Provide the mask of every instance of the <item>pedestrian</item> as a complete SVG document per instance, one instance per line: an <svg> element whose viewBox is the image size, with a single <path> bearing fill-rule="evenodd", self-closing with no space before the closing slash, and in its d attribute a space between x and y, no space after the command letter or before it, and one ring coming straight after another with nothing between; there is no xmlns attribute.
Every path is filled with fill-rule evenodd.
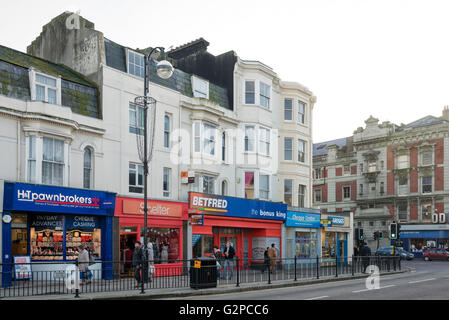
<svg viewBox="0 0 449 320"><path fill-rule="evenodd" d="M235 250L229 241L226 243L226 247L224 253L224 264L223 279L227 279L227 268L231 269L230 270L230 273L229 280L232 278L233 274L233 261L235 254Z"/></svg>
<svg viewBox="0 0 449 320"><path fill-rule="evenodd" d="M277 255L275 247L275 246L274 242L271 246L272 247L268 249L268 254L270 261L270 270L272 274L275 274L276 272L276 261Z"/></svg>
<svg viewBox="0 0 449 320"><path fill-rule="evenodd" d="M139 287L142 279L141 278L141 272L143 268L144 258L143 250L141 246L141 242L137 241L135 244L135 248L133 252L132 260L132 264L134 268L135 272L134 276L136 281L137 281L136 287Z"/></svg>
<svg viewBox="0 0 449 320"><path fill-rule="evenodd" d="M214 246L213 250L214 252L214 257L216 261L217 271L217 279L220 279L220 269L222 268L221 264L222 260L222 254L218 246Z"/></svg>
<svg viewBox="0 0 449 320"><path fill-rule="evenodd" d="M153 282L152 281L151 277L154 276L155 271L154 262L154 255L153 244L152 242L148 242L147 248L148 266L148 272L149 282Z"/></svg>
<svg viewBox="0 0 449 320"><path fill-rule="evenodd" d="M88 284L92 281L90 280L92 275L89 269L88 270L89 264L89 253L87 249L85 244L81 244L79 248L78 263L79 268L80 272L81 285Z"/></svg>
<svg viewBox="0 0 449 320"><path fill-rule="evenodd" d="M363 271L361 272L366 273L367 266L368 267L371 254L371 250L369 246L368 246L366 242L365 243L364 241L363 246L360 251L360 254L362 257Z"/></svg>
<svg viewBox="0 0 449 320"><path fill-rule="evenodd" d="M269 247L268 249L268 246L264 252L264 261L262 269L262 273L264 273L265 270L269 270L270 263L270 259L268 253Z"/></svg>

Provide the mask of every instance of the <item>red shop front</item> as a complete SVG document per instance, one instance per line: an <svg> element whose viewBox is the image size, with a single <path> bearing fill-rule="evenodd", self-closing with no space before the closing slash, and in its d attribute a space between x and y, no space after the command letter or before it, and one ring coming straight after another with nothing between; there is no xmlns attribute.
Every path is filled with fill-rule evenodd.
<svg viewBox="0 0 449 320"><path fill-rule="evenodd" d="M183 238L184 230L183 221L188 221L188 204L181 202L154 200L148 200L147 241L152 243L155 268L155 275L157 276L178 274L182 272L183 248ZM136 242L139 241L143 243L144 233L144 203L143 199L139 199L126 197L116 197L115 216L119 218L119 226L120 230L119 239L120 274L124 276L129 275L133 275L132 266L132 254Z"/></svg>

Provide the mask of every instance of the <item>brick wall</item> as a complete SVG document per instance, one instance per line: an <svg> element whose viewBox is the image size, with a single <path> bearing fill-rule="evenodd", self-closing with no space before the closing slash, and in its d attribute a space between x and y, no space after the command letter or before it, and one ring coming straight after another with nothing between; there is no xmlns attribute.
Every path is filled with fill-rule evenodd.
<svg viewBox="0 0 449 320"><path fill-rule="evenodd" d="M444 167L436 167L435 170L435 191L443 191L444 189Z"/></svg>
<svg viewBox="0 0 449 320"><path fill-rule="evenodd" d="M350 200L354 201L356 200L357 192L357 186L356 181L348 181L344 182L337 182L336 185L336 201L339 202L343 201L343 187L349 186L351 189L351 191Z"/></svg>
<svg viewBox="0 0 449 320"><path fill-rule="evenodd" d="M336 174L337 178L338 176L342 176L342 168L341 167L337 167L336 170Z"/></svg>
<svg viewBox="0 0 449 320"><path fill-rule="evenodd" d="M351 166L351 175L356 175L357 173L357 166Z"/></svg>
<svg viewBox="0 0 449 320"><path fill-rule="evenodd" d="M395 191L395 183L394 174L392 172L388 172L390 173L387 173L387 195L394 195Z"/></svg>
<svg viewBox="0 0 449 320"><path fill-rule="evenodd" d="M411 203L410 206L410 220L418 220L418 205L415 203Z"/></svg>
<svg viewBox="0 0 449 320"><path fill-rule="evenodd" d="M411 170L410 173L410 192L414 193L418 192L418 174L417 170Z"/></svg>

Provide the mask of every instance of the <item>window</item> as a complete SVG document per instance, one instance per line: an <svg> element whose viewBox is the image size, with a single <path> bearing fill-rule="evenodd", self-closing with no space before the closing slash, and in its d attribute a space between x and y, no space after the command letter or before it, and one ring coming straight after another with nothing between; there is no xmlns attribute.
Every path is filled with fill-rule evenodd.
<svg viewBox="0 0 449 320"><path fill-rule="evenodd" d="M171 132L170 125L171 127L170 121L170 117L169 115L165 115L164 118L164 147L166 148L170 148L170 130Z"/></svg>
<svg viewBox="0 0 449 320"><path fill-rule="evenodd" d="M431 193L432 191L432 176L424 176L426 177L422 177L422 193Z"/></svg>
<svg viewBox="0 0 449 320"><path fill-rule="evenodd" d="M129 132L135 134L143 135L144 133L144 108L130 103L129 108Z"/></svg>
<svg viewBox="0 0 449 320"><path fill-rule="evenodd" d="M432 222L432 203L430 202L425 202L421 204L422 222L426 222L428 223Z"/></svg>
<svg viewBox="0 0 449 320"><path fill-rule="evenodd" d="M302 140L298 140L298 162L305 163L305 154L306 142Z"/></svg>
<svg viewBox="0 0 449 320"><path fill-rule="evenodd" d="M56 78L51 77L36 73L35 76L35 91L36 93L35 100L47 102L53 104L58 104L58 97L57 97L59 93L58 88L58 82Z"/></svg>
<svg viewBox="0 0 449 320"><path fill-rule="evenodd" d="M154 253L154 264L164 264L177 263L182 257L180 256L181 250L181 242L182 240L180 236L181 233L179 228L166 228L150 227L147 235L149 240L152 244ZM140 228L141 232L140 236L143 238L144 228ZM193 235L191 239L194 239Z"/></svg>
<svg viewBox="0 0 449 320"><path fill-rule="evenodd" d="M260 82L260 104L261 106L266 108L270 108L270 86L262 82Z"/></svg>
<svg viewBox="0 0 449 320"><path fill-rule="evenodd" d="M400 157L399 155L397 159L398 161L398 169L403 169L408 167L408 156L406 155L400 155Z"/></svg>
<svg viewBox="0 0 449 320"><path fill-rule="evenodd" d="M226 196L228 194L227 187L227 183L226 181L222 181L221 188L221 194L222 196Z"/></svg>
<svg viewBox="0 0 449 320"><path fill-rule="evenodd" d="M357 222L357 227L360 227L358 228L362 227L362 222L358 221L360 222Z"/></svg>
<svg viewBox="0 0 449 320"><path fill-rule="evenodd" d="M203 128L204 140L203 153L207 154L208 155L215 155L215 133L216 129L215 126L210 125L205 123Z"/></svg>
<svg viewBox="0 0 449 320"><path fill-rule="evenodd" d="M363 186L365 185L361 184L360 184L359 188L360 186L360 195L363 195Z"/></svg>
<svg viewBox="0 0 449 320"><path fill-rule="evenodd" d="M214 194L215 194L215 178L211 176L203 176L203 193Z"/></svg>
<svg viewBox="0 0 449 320"><path fill-rule="evenodd" d="M245 126L245 151L248 152L254 152L255 150L255 127L253 126Z"/></svg>
<svg viewBox="0 0 449 320"><path fill-rule="evenodd" d="M130 50L128 50L128 73L139 77L144 78L144 56L140 54L138 54Z"/></svg>
<svg viewBox="0 0 449 320"><path fill-rule="evenodd" d="M316 202L321 202L322 200L322 190L320 189L315 189L314 194L315 203Z"/></svg>
<svg viewBox="0 0 449 320"><path fill-rule="evenodd" d="M170 187L171 173L171 169L169 168L163 168L163 197L170 197Z"/></svg>
<svg viewBox="0 0 449 320"><path fill-rule="evenodd" d="M300 101L298 101L298 122L304 124L305 124L305 110L306 106L304 102Z"/></svg>
<svg viewBox="0 0 449 320"><path fill-rule="evenodd" d="M380 192L382 195L385 191L384 190L384 182L382 182L384 181L380 182Z"/></svg>
<svg viewBox="0 0 449 320"><path fill-rule="evenodd" d="M408 185L408 179L407 175L403 174L402 174L400 175L399 176L399 184L400 186L404 186Z"/></svg>
<svg viewBox="0 0 449 320"><path fill-rule="evenodd" d="M269 175L260 175L259 178L259 198L261 199L268 200L269 198Z"/></svg>
<svg viewBox="0 0 449 320"><path fill-rule="evenodd" d="M52 185L63 185L64 167L64 141L46 137L43 137L43 147L42 170L42 183Z"/></svg>
<svg viewBox="0 0 449 320"><path fill-rule="evenodd" d="M27 181L32 183L36 183L36 136L29 136L29 140L28 159L28 176Z"/></svg>
<svg viewBox="0 0 449 320"><path fill-rule="evenodd" d="M301 259L306 258L315 258L317 255L317 232L311 228L310 231L304 232L295 232L295 253L296 257Z"/></svg>
<svg viewBox="0 0 449 320"><path fill-rule="evenodd" d="M293 180L289 179L285 179L284 182L284 202L289 206L293 205L292 204L292 190L293 184L292 186Z"/></svg>
<svg viewBox="0 0 449 320"><path fill-rule="evenodd" d="M270 155L270 130L265 128L260 127L259 130L259 153L266 155Z"/></svg>
<svg viewBox="0 0 449 320"><path fill-rule="evenodd" d="M144 185L143 184L144 177L143 167L142 165L130 163L129 166L129 192L136 193L143 193L143 189Z"/></svg>
<svg viewBox="0 0 449 320"><path fill-rule="evenodd" d="M343 187L343 199L350 199L351 195L351 189L348 185L347 187Z"/></svg>
<svg viewBox="0 0 449 320"><path fill-rule="evenodd" d="M293 149L292 143L293 139L291 138L284 138L284 160L289 161L293 160L292 159Z"/></svg>
<svg viewBox="0 0 449 320"><path fill-rule="evenodd" d="M377 165L376 161L370 161L368 164L368 172L376 172L377 170Z"/></svg>
<svg viewBox="0 0 449 320"><path fill-rule="evenodd" d="M194 125L194 152L200 152L201 148L201 129L200 124L199 122L195 122Z"/></svg>
<svg viewBox="0 0 449 320"><path fill-rule="evenodd" d="M211 235L207 235L193 234L192 236L193 248L192 250L194 258L205 257L209 256L209 258L213 251L213 236Z"/></svg>
<svg viewBox="0 0 449 320"><path fill-rule="evenodd" d="M343 168L343 174L346 175L350 175L350 165L344 165Z"/></svg>
<svg viewBox="0 0 449 320"><path fill-rule="evenodd" d="M209 99L209 81L193 76L191 78L192 82L192 86L193 94L194 97L201 98Z"/></svg>
<svg viewBox="0 0 449 320"><path fill-rule="evenodd" d="M424 166L428 165L432 165L433 159L433 152L431 151L426 151L422 153L422 165Z"/></svg>
<svg viewBox="0 0 449 320"><path fill-rule="evenodd" d="M304 208L305 207L305 203L306 187L305 185L301 185L300 183L298 190L298 207Z"/></svg>
<svg viewBox="0 0 449 320"><path fill-rule="evenodd" d="M285 99L284 102L284 120L290 121L293 120L293 100L291 99Z"/></svg>
<svg viewBox="0 0 449 320"><path fill-rule="evenodd" d="M321 179L322 177L322 169L320 168L316 169L315 170L315 179Z"/></svg>
<svg viewBox="0 0 449 320"><path fill-rule="evenodd" d="M255 198L254 191L254 172L245 172L245 198L249 199L253 199Z"/></svg>
<svg viewBox="0 0 449 320"><path fill-rule="evenodd" d="M363 163L360 163L359 168L360 166L360 172L363 173Z"/></svg>
<svg viewBox="0 0 449 320"><path fill-rule="evenodd" d="M407 203L403 203L405 204L399 204L398 207L398 214L399 220L407 220L408 212L407 213L408 207Z"/></svg>
<svg viewBox="0 0 449 320"><path fill-rule="evenodd" d="M374 222L372 221L370 221L369 224L370 227L374 227Z"/></svg>
<svg viewBox="0 0 449 320"><path fill-rule="evenodd" d="M253 81L245 81L245 103L248 104L255 104L255 82Z"/></svg>
<svg viewBox="0 0 449 320"><path fill-rule="evenodd" d="M224 131L222 134L222 161L225 161L226 159L226 135Z"/></svg>
<svg viewBox="0 0 449 320"><path fill-rule="evenodd" d="M380 161L380 169L383 170L384 170L384 161Z"/></svg>
<svg viewBox="0 0 449 320"><path fill-rule="evenodd" d="M92 176L92 152L90 148L86 147L84 150L84 168L83 187L89 190L92 186L92 182L91 184Z"/></svg>

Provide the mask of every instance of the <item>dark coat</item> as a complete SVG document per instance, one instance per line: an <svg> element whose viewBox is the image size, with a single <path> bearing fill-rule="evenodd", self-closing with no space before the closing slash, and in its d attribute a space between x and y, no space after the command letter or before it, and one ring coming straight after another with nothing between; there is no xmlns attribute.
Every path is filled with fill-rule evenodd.
<svg viewBox="0 0 449 320"><path fill-rule="evenodd" d="M366 245L361 249L360 254L362 256L371 256L371 249Z"/></svg>
<svg viewBox="0 0 449 320"><path fill-rule="evenodd" d="M227 261L228 259L230 260L234 258L235 254L235 250L232 245L231 247L230 245L229 250L228 256L224 255L224 257ZM227 252L228 248L225 248L225 253Z"/></svg>
<svg viewBox="0 0 449 320"><path fill-rule="evenodd" d="M132 265L135 266L142 265L144 261L144 255L142 247L139 247L134 249L132 257Z"/></svg>

